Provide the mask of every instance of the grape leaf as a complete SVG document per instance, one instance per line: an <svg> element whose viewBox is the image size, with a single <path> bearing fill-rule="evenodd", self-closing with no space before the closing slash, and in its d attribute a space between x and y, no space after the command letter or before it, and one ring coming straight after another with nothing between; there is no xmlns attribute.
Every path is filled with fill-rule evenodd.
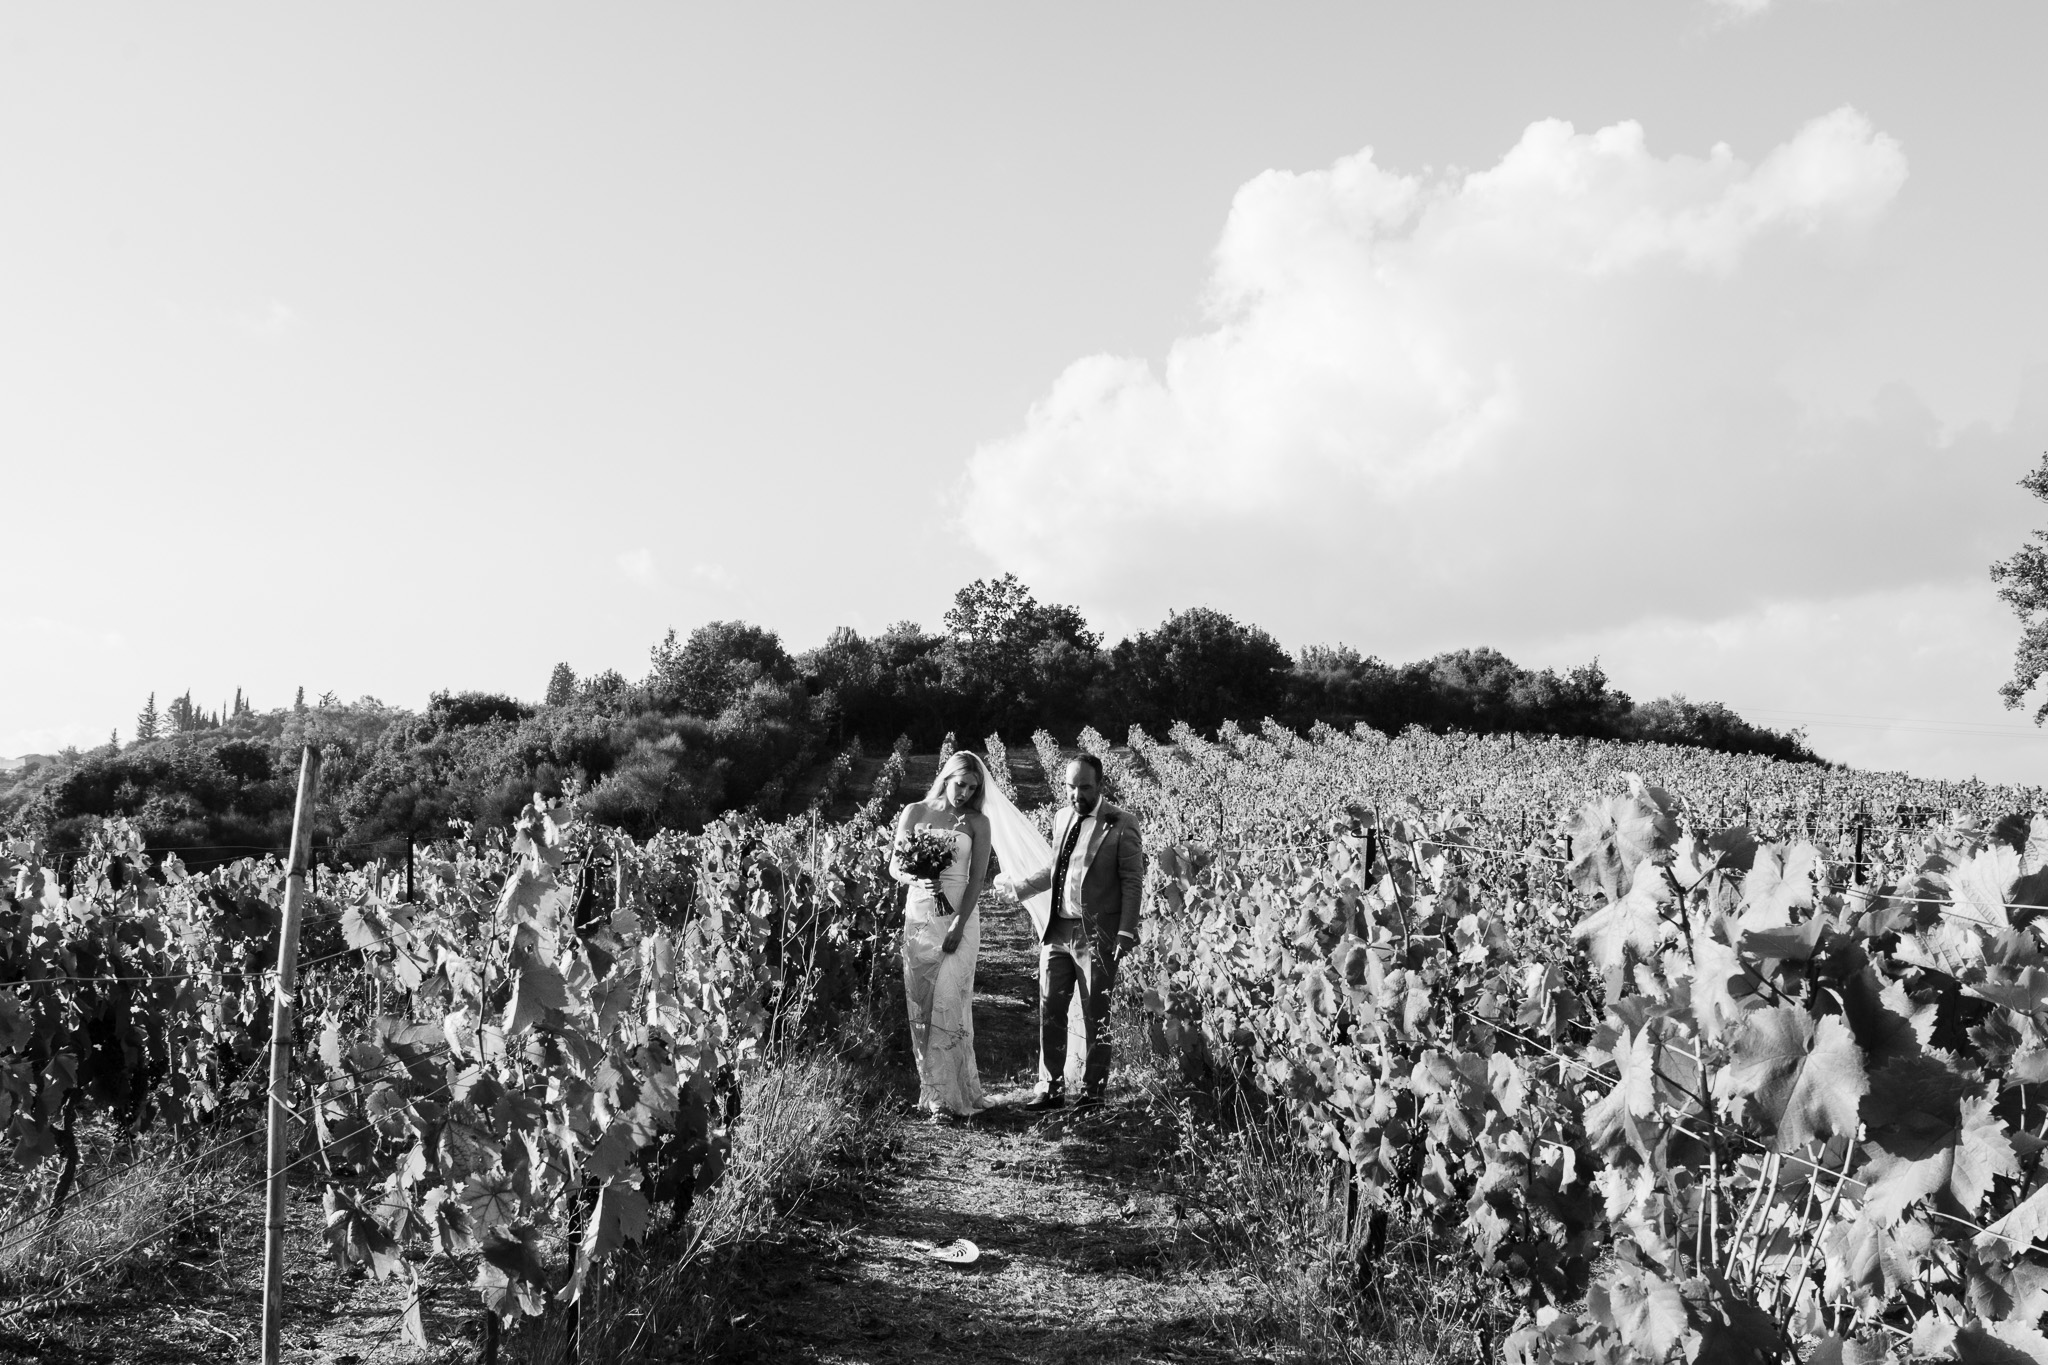
<svg viewBox="0 0 2048 1365"><path fill-rule="evenodd" d="M1716 871L1748 871L1752 865L1758 848L1757 842L1745 826L1732 826L1701 837L1693 833L1683 834L1674 846L1674 862L1688 884L1697 884Z"/></svg>
<svg viewBox="0 0 2048 1365"><path fill-rule="evenodd" d="M560 1009L566 1007L568 999L564 980L560 971L529 954L522 959L515 973L514 993L505 1017L504 1032L508 1038L517 1035L541 1020L549 1008Z"/></svg>
<svg viewBox="0 0 2048 1365"><path fill-rule="evenodd" d="M1827 925L1820 919L1810 919L1795 925L1786 925L1758 930L1744 927L1739 940L1739 948L1745 954L1765 962L1805 962L1813 957Z"/></svg>
<svg viewBox="0 0 2048 1365"><path fill-rule="evenodd" d="M528 1227L486 1232L479 1241L481 1261L475 1287L481 1291L486 1307L497 1314L508 1325L521 1315L540 1316L545 1310L545 1291L543 1286L547 1273L538 1253L539 1232Z"/></svg>
<svg viewBox="0 0 2048 1365"><path fill-rule="evenodd" d="M1963 1365L2048 1365L2048 1340L2032 1324L2015 1321L1959 1324L1955 1344L1956 1359Z"/></svg>
<svg viewBox="0 0 2048 1365"><path fill-rule="evenodd" d="M1512 1117L1520 1113L1527 1091L1527 1084L1521 1067L1505 1053L1495 1053L1488 1060L1487 1068L1489 1089L1502 1112Z"/></svg>
<svg viewBox="0 0 2048 1365"><path fill-rule="evenodd" d="M440 1185L429 1191L422 1203L423 1216L430 1230L430 1237L438 1254L450 1256L459 1254L475 1230L458 1202L454 1200L447 1186Z"/></svg>
<svg viewBox="0 0 2048 1365"><path fill-rule="evenodd" d="M1633 1120L1649 1117L1660 1110L1658 1066L1660 1051L1653 1027L1647 1025L1636 1031L1626 1046L1615 1047L1612 1053L1620 1078L1607 1094L1586 1108L1585 1121L1587 1134L1596 1144L1607 1145L1624 1133L1646 1157L1655 1144L1655 1134L1645 1135ZM1683 1058L1689 1068L1692 1059Z"/></svg>
<svg viewBox="0 0 2048 1365"><path fill-rule="evenodd" d="M2014 911L2013 918L2016 923L2028 923L2041 916L2043 911L2037 907L2048 906L2048 870L2037 870L2021 876L2013 882L2007 893L2007 898Z"/></svg>
<svg viewBox="0 0 2048 1365"><path fill-rule="evenodd" d="M2017 1175L2018 1162L2002 1121L1993 1112L1994 1099L1988 1092L1954 1096L1953 1083L1933 1074L1895 1064L1882 1072L1872 1099L1885 1098L1871 1109L1886 1120L1872 1126L1872 1143L1881 1149L1862 1169L1867 1186L1863 1202L1865 1214L1886 1223L1896 1221L1910 1204L1945 1190L1972 1216L1997 1177ZM1920 1083L1916 1094L1906 1094L1908 1077Z"/></svg>
<svg viewBox="0 0 2048 1365"><path fill-rule="evenodd" d="M1803 842L1793 845L1768 845L1758 851L1746 880L1740 923L1745 934L1788 926L1794 921L1792 911L1813 906L1813 874L1818 865L1818 852L1811 844Z"/></svg>
<svg viewBox="0 0 2048 1365"><path fill-rule="evenodd" d="M1936 1313L1926 1313L1915 1323L1910 1342L1913 1356L1946 1360L1953 1359L1959 1331L1953 1322Z"/></svg>
<svg viewBox="0 0 2048 1365"><path fill-rule="evenodd" d="M592 1148L586 1163L589 1177L596 1180L611 1180L624 1172L644 1141L652 1134L624 1117L612 1120Z"/></svg>
<svg viewBox="0 0 2048 1365"><path fill-rule="evenodd" d="M1658 857L1674 845L1679 827L1672 813L1675 803L1667 792L1645 785L1637 775L1630 773L1630 794L1585 804L1568 830L1573 856L1566 873L1581 892L1600 892L1610 902L1617 902L1631 889L1636 871L1645 859Z"/></svg>
<svg viewBox="0 0 2048 1365"><path fill-rule="evenodd" d="M1887 1153L1872 1158L1863 1169L1862 1178L1865 1183L1863 1210L1867 1217L1885 1225L1898 1221L1909 1207L1939 1191L1946 1182L1950 1165L1945 1149L1932 1157L1916 1160Z"/></svg>
<svg viewBox="0 0 2048 1365"><path fill-rule="evenodd" d="M502 1157L503 1149L480 1114L469 1104L458 1102L449 1105L440 1133L437 1149L440 1172L451 1184L487 1170Z"/></svg>
<svg viewBox="0 0 2048 1365"><path fill-rule="evenodd" d="M1686 1333L1688 1322L1685 1302L1678 1286L1644 1267L1624 1262L1613 1267L1589 1292L1588 1303L1596 1320L1605 1319L1616 1328L1631 1360L1662 1360L1668 1357Z"/></svg>
<svg viewBox="0 0 2048 1365"><path fill-rule="evenodd" d="M638 1189L613 1181L602 1186L596 1205L589 1212L570 1281L557 1295L558 1302L574 1302L579 1298L589 1270L597 1263L631 1241L637 1241L644 1235L650 1211L645 1197Z"/></svg>
<svg viewBox="0 0 2048 1365"><path fill-rule="evenodd" d="M389 925L373 906L352 905L343 911L341 925L345 941L350 948L360 950L376 948L385 943L390 935Z"/></svg>
<svg viewBox="0 0 2048 1365"><path fill-rule="evenodd" d="M1601 968L1611 971L1623 966L1631 947L1639 961L1653 956L1660 941L1677 930L1661 915L1662 908L1673 900L1673 894L1661 876L1652 871L1636 875L1628 892L1582 918L1575 930L1575 937L1587 943L1589 955Z"/></svg>
<svg viewBox="0 0 2048 1365"><path fill-rule="evenodd" d="M1989 1257L2001 1260L2011 1258L2048 1235L2048 1184L2032 1193L1976 1236L1974 1244L1978 1251Z"/></svg>
<svg viewBox="0 0 2048 1365"><path fill-rule="evenodd" d="M476 1229L484 1230L493 1229L510 1224L519 1216L520 1196L512 1180L502 1172L495 1171L472 1178L464 1184L457 1195L457 1203Z"/></svg>
<svg viewBox="0 0 2048 1365"><path fill-rule="evenodd" d="M330 1014L324 1017L318 1043L318 1051L323 1063L331 1074L341 1071L342 1064L340 1019Z"/></svg>
<svg viewBox="0 0 2048 1365"><path fill-rule="evenodd" d="M1694 954L1692 996L1695 1018L1701 1034L1709 1043L1717 1043L1739 1026L1744 1015L1743 999L1750 998L1747 990L1739 997L1734 988L1748 985L1747 974L1735 949L1708 932L1696 934L1692 945Z"/></svg>
<svg viewBox="0 0 2048 1365"><path fill-rule="evenodd" d="M2023 869L2029 872L2039 870L2048 864L2048 817L2032 812L2012 812L2000 818L1989 832L1993 841L2009 845L2019 854Z"/></svg>
<svg viewBox="0 0 2048 1365"><path fill-rule="evenodd" d="M2010 846L1997 844L1973 854L1938 879L1954 903L1938 913L1916 935L1921 953L1943 970L1959 975L1986 961L2013 961L2016 954L2033 957L2035 947L2031 935L2013 932L2019 925L2008 905L2008 891L2019 875L2019 856ZM1918 890L1918 894L1940 896L1939 887ZM2021 912L2023 919L2035 912Z"/></svg>
<svg viewBox="0 0 2048 1365"><path fill-rule="evenodd" d="M343 1263L369 1264L378 1279L385 1278L403 1265L403 1255L398 1243L350 1193L330 1188L323 1195L325 1218L324 1236L332 1245Z"/></svg>
<svg viewBox="0 0 2048 1365"><path fill-rule="evenodd" d="M1926 1039L1917 1027L1919 1010L1898 981L1884 981L1868 961L1861 969L1841 984L1844 1012L1859 1045L1873 1066L1880 1066L1894 1058L1918 1051ZM1932 1033L1932 1011L1928 1011L1927 1032Z"/></svg>
<svg viewBox="0 0 2048 1365"><path fill-rule="evenodd" d="M637 1242L644 1235L649 1215L648 1202L637 1188L613 1181L602 1187L598 1204L588 1222L581 1248L593 1261L601 1259L628 1242Z"/></svg>
<svg viewBox="0 0 2048 1365"><path fill-rule="evenodd" d="M553 878L535 870L523 862L508 877L503 887L497 909L497 917L500 923L525 924L540 916L545 898L554 890Z"/></svg>
<svg viewBox="0 0 2048 1365"><path fill-rule="evenodd" d="M1823 1243L1828 1294L1831 1298L1857 1291L1882 1297L1914 1283L1933 1252L1936 1237L1924 1220L1909 1219L1892 1226L1883 1225L1873 1216L1839 1218L1828 1230Z"/></svg>
<svg viewBox="0 0 2048 1365"><path fill-rule="evenodd" d="M1960 1135L1955 1154L1949 1188L1960 1204L1974 1216L1997 1178L2018 1175L2018 1161L2004 1123L1994 1112L1995 1097L1987 1092L1967 1100L1962 1109Z"/></svg>
<svg viewBox="0 0 2048 1365"><path fill-rule="evenodd" d="M1731 1061L1715 1078L1715 1096L1733 1102L1776 1128L1776 1148L1786 1152L1817 1138L1856 1130L1860 1100L1870 1089L1861 1053L1846 1023L1837 1015L1826 1016L1817 1023L1799 1006L1784 1005L1751 1013L1735 1041Z"/></svg>
<svg viewBox="0 0 2048 1365"><path fill-rule="evenodd" d="M426 1235L428 1229L400 1174L395 1172L387 1181L383 1192L371 1210L372 1215L401 1246L408 1241ZM423 1158L419 1166L424 1171Z"/></svg>
<svg viewBox="0 0 2048 1365"><path fill-rule="evenodd" d="M2025 1259L2011 1260L1987 1259L1979 1264L1970 1266L1967 1298L1971 1308L1982 1318L1993 1320L2012 1319L2028 1322L2035 1322L2048 1307L2048 1267Z"/></svg>

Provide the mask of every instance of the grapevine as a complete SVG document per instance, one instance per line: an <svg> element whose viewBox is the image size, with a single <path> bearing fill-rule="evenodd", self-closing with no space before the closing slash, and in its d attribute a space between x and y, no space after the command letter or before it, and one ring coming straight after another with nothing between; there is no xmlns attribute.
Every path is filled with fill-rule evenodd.
<svg viewBox="0 0 2048 1365"><path fill-rule="evenodd" d="M1635 779L1522 845L1464 816L1402 800L1356 801L1367 768L1352 740L1288 741L1226 730L1217 742L1139 747L1158 782L1180 786L1193 827L1209 812L1224 847L1190 839L1157 851L1157 907L1127 978L1142 992L1153 1047L1193 1072L1226 1073L1276 1104L1300 1142L1343 1164L1366 1206L1442 1225L1523 1307L1508 1358L1534 1361L1743 1360L1892 1350L1985 1359L1981 1344L2048 1359L2039 1319L2048 1306L2048 1175L2038 1134L2048 1122L2048 978L2032 905L2048 903L2048 821L1963 819L1861 884L1838 884L1813 843L1694 823L1673 794ZM1303 838L1290 781L1330 802L1315 838ZM1246 821L1275 845L1241 843Z"/></svg>
<svg viewBox="0 0 2048 1365"><path fill-rule="evenodd" d="M443 844L423 860L418 898L405 900L400 876L376 863L329 878L311 907L296 1075L308 1123L293 1167L319 1171L326 1235L340 1259L417 1283L407 1252L481 1253L477 1290L503 1322L576 1300L617 1249L642 1237L659 1210L686 1217L697 1193L718 1179L746 1075L769 1050L815 1042L869 989L894 941L884 835L860 823L820 834L733 816L688 839L665 835L643 844L580 826L567 806L535 800L509 840ZM283 876L276 862L243 862L192 878L173 864L149 876L134 832L115 825L63 885L27 842L8 847L3 910L17 929L0 949L0 1119L18 1165L61 1175L26 1183L21 1214L57 1216L71 1186L75 1124L197 1123L219 1116L229 1084L262 1054Z"/></svg>

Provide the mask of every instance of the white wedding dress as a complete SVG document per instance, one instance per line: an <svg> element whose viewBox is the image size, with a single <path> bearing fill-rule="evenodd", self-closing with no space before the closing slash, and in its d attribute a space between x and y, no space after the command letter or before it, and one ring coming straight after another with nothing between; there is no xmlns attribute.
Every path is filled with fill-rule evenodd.
<svg viewBox="0 0 2048 1365"><path fill-rule="evenodd" d="M954 914L942 914L928 884L914 884L909 888L902 953L912 1043L920 1080L919 1108L966 1116L987 1107L974 1054L973 997L980 933L977 907L965 906L966 924L955 952L945 953L942 943L957 922ZM958 905L966 888L971 840L967 831L950 831L955 841L955 856L939 880L950 902Z"/></svg>

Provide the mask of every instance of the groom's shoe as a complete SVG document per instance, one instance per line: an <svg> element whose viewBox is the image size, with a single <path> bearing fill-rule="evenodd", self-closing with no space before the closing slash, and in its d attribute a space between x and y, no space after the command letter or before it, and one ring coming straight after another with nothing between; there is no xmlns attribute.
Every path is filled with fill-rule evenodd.
<svg viewBox="0 0 2048 1365"><path fill-rule="evenodd" d="M1093 1089L1083 1091L1076 1101L1074 1106L1077 1111L1098 1109L1104 1103L1104 1094L1102 1090Z"/></svg>
<svg viewBox="0 0 2048 1365"><path fill-rule="evenodd" d="M1065 1103L1062 1093L1056 1090L1038 1092L1021 1106L1024 1110L1032 1112L1044 1112L1062 1108Z"/></svg>

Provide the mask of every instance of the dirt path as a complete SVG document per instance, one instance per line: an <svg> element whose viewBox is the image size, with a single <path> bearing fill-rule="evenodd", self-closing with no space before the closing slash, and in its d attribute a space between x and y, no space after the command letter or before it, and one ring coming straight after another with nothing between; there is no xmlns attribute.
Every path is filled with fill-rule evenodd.
<svg viewBox="0 0 2048 1365"><path fill-rule="evenodd" d="M1223 1324L1236 1297L1224 1274L1188 1272L1171 1249L1174 1201L1160 1174L1160 1137L1119 1076L1103 1109L1041 1118L1016 1107L1029 1096L1036 1065L1036 950L1021 920L1002 916L985 922L976 1011L977 1050L984 1082L1005 1107L955 1127L905 1118L892 1178L843 1224L826 1215L768 1262L724 1359L841 1362L1238 1360ZM929 1259L925 1251L963 1237L981 1248L980 1263L960 1269ZM914 1076L897 1077L906 1098L915 1092Z"/></svg>

